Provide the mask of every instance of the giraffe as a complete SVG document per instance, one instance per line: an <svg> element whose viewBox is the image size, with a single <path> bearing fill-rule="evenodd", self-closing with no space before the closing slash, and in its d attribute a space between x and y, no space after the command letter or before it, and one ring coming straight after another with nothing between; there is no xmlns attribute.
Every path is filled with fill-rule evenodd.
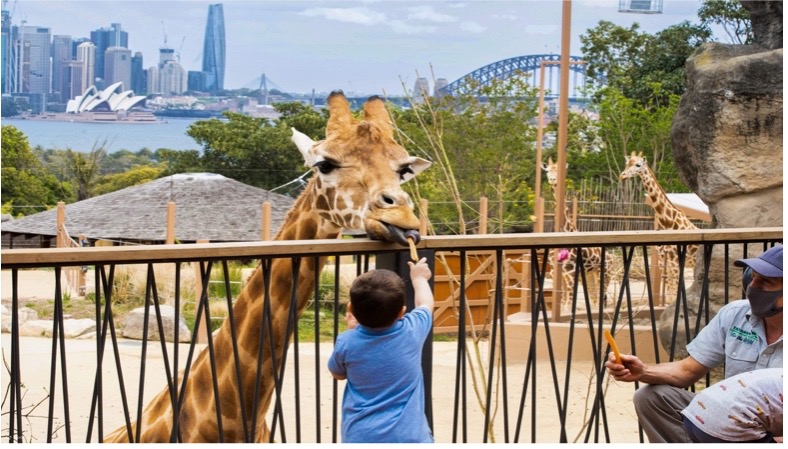
<svg viewBox="0 0 788 449"><path fill-rule="evenodd" d="M574 249L564 249L557 252L557 260L561 264L563 285L566 292L573 292L574 288L576 264L576 255ZM598 247L585 247L581 248L583 260L583 268L586 274L593 274L598 280L602 280L602 249ZM555 197L558 180L557 164L550 157L547 164L542 163L542 168L545 172L552 192ZM613 268L614 258L610 253L605 252L604 292L607 292ZM570 218L568 204L564 202L565 211L562 232L578 232L573 222L567 218ZM572 301L572 295L567 295L564 299L565 304ZM599 286L597 282L596 286L592 286L591 291L597 292Z"/></svg>
<svg viewBox="0 0 788 449"><path fill-rule="evenodd" d="M336 239L343 229L365 231L370 238L407 244L406 235L413 235L418 242L419 220L414 213L412 201L399 185L429 167L429 161L409 155L393 138L393 128L383 100L376 96L368 99L363 108L363 119L359 120L352 115L347 99L341 91L334 91L328 98L329 117L326 129L326 139L317 143L294 129L292 138L313 173L309 183L288 212L275 240ZM244 429L254 430L255 441L267 443L270 434L265 419L275 385L271 373L274 366L280 366L286 343L291 336L287 331L293 267L290 259L276 259L271 263L270 286L270 306L274 332L275 360L271 355L270 343L265 344L262 363L263 380L258 393L259 405L256 414L253 408L264 292L263 276L259 267L238 296L232 311L236 325L243 400L247 422L243 424L232 345L232 332L227 319L214 338L223 434L227 441L241 442L245 440ZM203 350L194 363L184 390L184 400L179 416L180 439L185 442L218 442L219 435L208 350ZM170 390L166 387L144 408L140 442L170 442L173 428L173 410ZM301 315L314 289L314 276L325 265L325 257L305 258L301 263L297 281L297 316ZM105 437L105 442L129 442L129 433L125 425ZM135 440L135 422L130 430ZM256 429L250 429L256 417Z"/></svg>
<svg viewBox="0 0 788 449"><path fill-rule="evenodd" d="M621 181L639 175L644 186L651 205L655 213L657 230L671 230L696 229L696 227L683 212L670 201L647 162L641 151L638 155L633 151L626 159L626 165L620 176ZM666 288L666 295L673 295L677 291L679 278L679 265L677 249L675 245L662 245L657 247L660 257L660 267L664 284ZM698 249L698 245L687 245L685 267L695 267L695 255Z"/></svg>

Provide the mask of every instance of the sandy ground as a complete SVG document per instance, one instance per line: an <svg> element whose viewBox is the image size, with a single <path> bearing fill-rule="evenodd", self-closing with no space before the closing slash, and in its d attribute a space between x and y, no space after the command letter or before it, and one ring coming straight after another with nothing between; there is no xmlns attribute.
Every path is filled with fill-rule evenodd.
<svg viewBox="0 0 788 449"><path fill-rule="evenodd" d="M504 409L501 371L496 372L497 404L494 408L493 430L495 442L515 441L515 432L520 428L518 442L530 442L535 428L535 443L560 442L561 420L556 402L556 390L565 391L566 363L559 362L556 367L557 387L553 384L553 376L549 362L537 362L536 367L536 388L528 381L525 405L521 408L526 368L525 363L510 363L506 368L506 392L509 407ZM310 343L299 347L301 437L301 442L316 442L319 428L321 442L332 442L332 434L340 432L332 421L335 403L340 405L344 382L337 383L337 397L333 396L334 384L325 367L331 351L331 343L320 344L319 349ZM96 341L89 340L65 340L71 440L75 442L86 441L96 364ZM436 443L450 443L455 440L453 433L457 347L457 342L435 342L433 349L433 414ZM53 345L51 339L24 337L20 340L22 360L23 408L37 403L48 396ZM584 442L585 424L593 404L595 384L592 364L588 362L572 362L567 398L566 429L568 442ZM609 423L609 441L616 443L639 443L637 423L631 401L634 385L611 382L605 385L606 416ZM106 354L102 371L104 378L104 434L123 424L120 388L111 354ZM140 341L120 340L119 350L130 410L136 416L142 350ZM466 386L467 396L467 443L484 442L484 411L472 387L487 381L472 377L468 370ZM279 428L276 434L277 441L297 442L295 385L292 379L294 357L291 349L288 359L289 380L284 384L282 396L286 433L283 439ZM165 386L163 360L159 343L155 342L147 348L144 404ZM21 272L25 282L20 283L20 298L39 297L40 292L54 291L52 272ZM45 400L23 420L23 430L37 442L44 442L47 428L45 417L50 403ZM63 387L58 379L54 392L55 429L64 424ZM10 272L2 271L2 298L10 298ZM1 334L4 357L8 358L11 344L9 334ZM52 439L57 442L67 441L66 430L61 426ZM188 347L180 345L180 366L184 366ZM8 385L8 372L3 372L2 387L4 392ZM487 345L481 345L482 359L487 360ZM2 433L7 434L8 422L4 414ZM608 441L600 426L599 442ZM459 424L463 424L463 410L458 410ZM97 441L95 422L91 441ZM463 442L461 429L455 438ZM8 412L8 403L3 403L3 413ZM522 421L518 427L518 417L522 408ZM315 354L319 350L319 361L315 362ZM504 413L509 416L504 424ZM594 441L594 430L589 440Z"/></svg>

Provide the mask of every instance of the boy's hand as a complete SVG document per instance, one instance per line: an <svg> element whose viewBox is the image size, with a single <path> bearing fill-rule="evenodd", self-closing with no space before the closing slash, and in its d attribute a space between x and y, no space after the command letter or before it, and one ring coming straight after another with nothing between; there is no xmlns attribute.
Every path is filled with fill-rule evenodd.
<svg viewBox="0 0 788 449"><path fill-rule="evenodd" d="M416 264L410 261L407 262L410 268L410 272L411 280L420 279L429 280L432 274L428 265L426 257L422 257Z"/></svg>

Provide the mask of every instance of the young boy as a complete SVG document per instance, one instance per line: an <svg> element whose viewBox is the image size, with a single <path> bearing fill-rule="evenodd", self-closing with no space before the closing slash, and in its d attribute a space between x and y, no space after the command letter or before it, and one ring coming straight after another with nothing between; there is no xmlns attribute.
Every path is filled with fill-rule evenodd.
<svg viewBox="0 0 788 449"><path fill-rule="evenodd" d="M372 270L358 277L351 285L347 316L348 330L338 337L328 367L334 378L347 381L343 397L341 434L343 443L401 443L412 442L429 443L434 442L424 411L424 386L421 368L422 346L432 327L433 296L429 284L431 273L424 257L416 263L408 262L415 298L415 309L406 314L404 281L396 273L386 270Z"/></svg>

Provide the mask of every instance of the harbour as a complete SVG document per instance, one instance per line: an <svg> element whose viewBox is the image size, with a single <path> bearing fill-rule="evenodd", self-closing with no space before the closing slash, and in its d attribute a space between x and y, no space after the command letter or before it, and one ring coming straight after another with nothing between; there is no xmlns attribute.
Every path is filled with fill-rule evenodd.
<svg viewBox="0 0 788 449"><path fill-rule="evenodd" d="M176 150L201 150L200 145L187 135L188 128L196 119L169 118L159 119L154 123L127 121L73 121L42 119L26 119L4 118L1 124L14 126L27 136L31 149L39 146L45 149L70 149L74 151L87 152L103 146L108 153L124 150L136 152L144 148L154 151L160 148Z"/></svg>

